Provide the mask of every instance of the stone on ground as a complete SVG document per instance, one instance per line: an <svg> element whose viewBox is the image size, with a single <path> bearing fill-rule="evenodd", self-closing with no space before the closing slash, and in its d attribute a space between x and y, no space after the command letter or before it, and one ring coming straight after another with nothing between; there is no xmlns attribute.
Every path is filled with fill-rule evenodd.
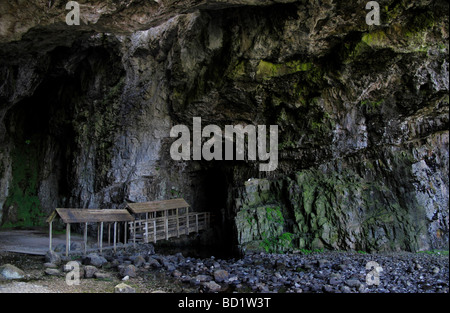
<svg viewBox="0 0 450 313"><path fill-rule="evenodd" d="M114 287L114 292L117 293L136 293L136 289L124 283L120 283Z"/></svg>
<svg viewBox="0 0 450 313"><path fill-rule="evenodd" d="M1 266L0 267L0 279L10 280L15 279L20 279L24 278L25 274L22 270L15 266L11 264L6 264Z"/></svg>

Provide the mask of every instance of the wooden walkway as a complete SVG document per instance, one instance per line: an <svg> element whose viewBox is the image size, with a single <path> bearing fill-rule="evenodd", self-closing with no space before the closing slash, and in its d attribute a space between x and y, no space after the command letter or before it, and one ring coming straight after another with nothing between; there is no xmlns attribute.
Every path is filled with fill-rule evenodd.
<svg viewBox="0 0 450 313"><path fill-rule="evenodd" d="M108 223L109 227L112 224L114 228L114 242L113 249L116 250L117 234L118 231L117 226L118 223L123 222L125 227L124 232L125 237L124 242L126 242L127 228L126 230L127 222L134 221L134 217L126 210L107 210L85 209L62 208L58 208L46 219L49 224L49 250L52 251L52 224L56 217L61 218L66 225L66 257L69 253L71 244L71 224L84 224L84 253L87 254L87 243L88 223L97 223L98 228L97 239L100 252L101 254L103 247L103 229L104 223ZM108 243L110 240L110 229L108 226Z"/></svg>
<svg viewBox="0 0 450 313"><path fill-rule="evenodd" d="M137 241L148 243L179 236L185 234L185 235L207 229L210 223L210 212L190 212L188 203L183 199L173 199L168 200L137 203L127 203L127 209L115 210L82 209L70 208L58 208L54 210L47 220L49 224L49 250L53 250L52 235L52 226L53 222L57 217L61 218L66 225L66 255L70 254L71 236L71 224L84 224L84 254L88 253L87 244L88 223L97 223L97 242L101 254L104 248L113 248L116 252L116 245L117 241L120 236L121 223L123 223L124 247L129 243L128 237L134 245ZM113 228L113 247L103 247L104 230L104 226L108 226L108 245L110 244L111 230L111 225Z"/></svg>
<svg viewBox="0 0 450 313"><path fill-rule="evenodd" d="M191 233L207 229L210 223L210 212L190 212L188 203L183 199L168 200L139 203L129 203L128 208L135 218L135 220L129 223L129 228L134 241L141 241L146 243L151 242L155 243L159 240L167 240L172 237L178 237L183 234L187 235Z"/></svg>

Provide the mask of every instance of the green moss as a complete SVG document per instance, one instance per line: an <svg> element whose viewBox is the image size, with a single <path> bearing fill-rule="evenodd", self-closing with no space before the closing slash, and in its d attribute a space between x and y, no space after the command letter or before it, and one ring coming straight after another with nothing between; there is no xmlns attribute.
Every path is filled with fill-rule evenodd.
<svg viewBox="0 0 450 313"><path fill-rule="evenodd" d="M285 232L278 236L271 236L264 233L262 235L263 239L260 242L260 247L264 249L266 253L282 253L293 248L293 242L294 234L287 232Z"/></svg>
<svg viewBox="0 0 450 313"><path fill-rule="evenodd" d="M402 3L396 3L394 6L386 5L382 8L384 9L384 14L386 22L389 23L396 19L403 13L404 9L404 7Z"/></svg>
<svg viewBox="0 0 450 313"><path fill-rule="evenodd" d="M38 195L38 177L39 169L38 156L39 142L38 138L34 138L25 143L18 142L16 147L12 153L12 180L4 207L8 213L4 218L4 223L1 227L17 227L40 226L44 225L45 216L42 212L40 201Z"/></svg>
<svg viewBox="0 0 450 313"><path fill-rule="evenodd" d="M285 140L287 141L284 141L278 145L278 149L281 150L290 149L294 149L298 146L297 145L294 141L290 140Z"/></svg>
<svg viewBox="0 0 450 313"><path fill-rule="evenodd" d="M381 107L385 100L383 99L382 99L378 101L362 100L360 104L366 114L378 114L381 108Z"/></svg>
<svg viewBox="0 0 450 313"><path fill-rule="evenodd" d="M284 225L285 221L281 207L277 206L269 206L265 208L265 216L261 216L259 219L259 229L263 230L260 234L261 241L259 246L269 253L278 252L283 252L293 247L293 242L294 234L288 232L284 232Z"/></svg>
<svg viewBox="0 0 450 313"><path fill-rule="evenodd" d="M424 12L419 14L415 14L407 23L400 23L392 24L387 28L381 29L377 29L371 32L365 33L362 35L361 42L356 45L354 49L349 55L350 59L356 57L365 51L367 46L374 48L390 48L397 51L408 52L426 52L428 49L430 44L426 41L426 35L436 24L435 19L432 12ZM392 20L396 18L398 13L404 10L396 6L394 10L390 11L392 15L388 16L388 20Z"/></svg>
<svg viewBox="0 0 450 313"><path fill-rule="evenodd" d="M311 70L313 68L313 64L309 62L304 62L297 60L292 61L280 64L276 64L262 60L261 60L257 66L256 77L259 80L265 80L270 79L274 77L278 77L295 73L299 72L303 72Z"/></svg>
<svg viewBox="0 0 450 313"><path fill-rule="evenodd" d="M335 126L335 123L327 112L317 112L311 116L309 120L309 124L308 124L311 131L319 137L330 132Z"/></svg>
<svg viewBox="0 0 450 313"><path fill-rule="evenodd" d="M449 256L449 251L447 250L441 250L435 249L433 250L419 251L416 253L432 255L443 256Z"/></svg>
<svg viewBox="0 0 450 313"><path fill-rule="evenodd" d="M227 77L228 77L233 80L239 79L245 75L245 61L241 60L242 61L239 61L233 66L231 71L228 72Z"/></svg>
<svg viewBox="0 0 450 313"><path fill-rule="evenodd" d="M372 32L366 33L362 36L361 41L369 46L385 46L388 39L385 32L382 30L377 30Z"/></svg>

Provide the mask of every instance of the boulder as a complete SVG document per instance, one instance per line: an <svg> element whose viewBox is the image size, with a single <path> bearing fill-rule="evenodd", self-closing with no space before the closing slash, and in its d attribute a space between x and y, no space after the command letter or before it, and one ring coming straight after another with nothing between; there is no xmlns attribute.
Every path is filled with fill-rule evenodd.
<svg viewBox="0 0 450 313"><path fill-rule="evenodd" d="M210 293L219 292L221 290L221 286L215 282L213 281L208 281L210 282L205 282L201 284L204 286L206 292L212 292Z"/></svg>
<svg viewBox="0 0 450 313"><path fill-rule="evenodd" d="M124 283L120 283L114 287L114 292L117 293L136 293L136 289Z"/></svg>
<svg viewBox="0 0 450 313"><path fill-rule="evenodd" d="M0 266L0 278L8 280L19 279L20 279L24 278L25 274L22 270L11 264L7 264Z"/></svg>
<svg viewBox="0 0 450 313"><path fill-rule="evenodd" d="M83 259L83 264L88 265L92 265L96 267L100 267L108 262L103 256L101 256L96 253L92 253L88 255Z"/></svg>
<svg viewBox="0 0 450 313"><path fill-rule="evenodd" d="M98 269L94 266L90 265L86 265L85 267L84 265L84 273L85 278L93 278L94 276L98 271Z"/></svg>
<svg viewBox="0 0 450 313"><path fill-rule="evenodd" d="M134 257L133 264L137 267L139 267L145 264L145 262L146 262L144 257L140 255L138 255L138 257L137 255L135 259Z"/></svg>
<svg viewBox="0 0 450 313"><path fill-rule="evenodd" d="M111 275L108 273L106 273L98 271L96 272L95 272L93 276L97 279L107 279L111 278Z"/></svg>
<svg viewBox="0 0 450 313"><path fill-rule="evenodd" d="M358 279L349 279L345 281L345 284L350 287L352 287L358 289L360 287L361 283Z"/></svg>
<svg viewBox="0 0 450 313"><path fill-rule="evenodd" d="M57 268L58 266L56 264L48 262L47 262L43 264L45 266L43 267L50 268Z"/></svg>
<svg viewBox="0 0 450 313"><path fill-rule="evenodd" d="M45 270L45 274L51 276L57 276L61 275L61 271L57 269L53 268L48 268L46 269Z"/></svg>
<svg viewBox="0 0 450 313"><path fill-rule="evenodd" d="M150 267L155 268L160 268L162 266L160 262L154 258L150 258L152 257L148 258L148 262Z"/></svg>
<svg viewBox="0 0 450 313"><path fill-rule="evenodd" d="M208 282L212 280L212 277L210 275L200 274L198 275L194 278L200 282Z"/></svg>
<svg viewBox="0 0 450 313"><path fill-rule="evenodd" d="M226 270L220 269L214 271L214 280L219 283L228 280L229 276L229 274Z"/></svg>
<svg viewBox="0 0 450 313"><path fill-rule="evenodd" d="M45 259L46 263L51 263L57 265L59 265L61 262L61 257L59 253L55 252L56 251L49 250L45 255Z"/></svg>
<svg viewBox="0 0 450 313"><path fill-rule="evenodd" d="M135 266L131 264L123 266L119 266L119 272L122 277L128 276L131 277L136 277L136 272L137 270Z"/></svg>

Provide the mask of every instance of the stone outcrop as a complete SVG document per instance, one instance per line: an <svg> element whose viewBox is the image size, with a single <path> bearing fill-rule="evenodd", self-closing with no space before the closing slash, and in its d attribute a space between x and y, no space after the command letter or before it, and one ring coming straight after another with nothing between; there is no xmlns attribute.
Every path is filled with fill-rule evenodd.
<svg viewBox="0 0 450 313"><path fill-rule="evenodd" d="M446 1L384 1L381 6L381 26L365 24L365 1L347 3L324 1L319 4L301 1L218 1L81 1L81 26L65 25L65 1L1 2L0 7L0 218L3 227L42 224L46 216L56 207L120 208L127 201L145 201L183 196L198 211L209 210L216 214L217 236L228 243L247 249L275 250L318 247L341 249L383 250L421 250L448 247L448 18ZM169 155L171 127L177 124L191 125L195 116L201 117L204 124L227 125L246 124L279 126L279 165L275 172L261 173L255 161L173 161Z"/></svg>

